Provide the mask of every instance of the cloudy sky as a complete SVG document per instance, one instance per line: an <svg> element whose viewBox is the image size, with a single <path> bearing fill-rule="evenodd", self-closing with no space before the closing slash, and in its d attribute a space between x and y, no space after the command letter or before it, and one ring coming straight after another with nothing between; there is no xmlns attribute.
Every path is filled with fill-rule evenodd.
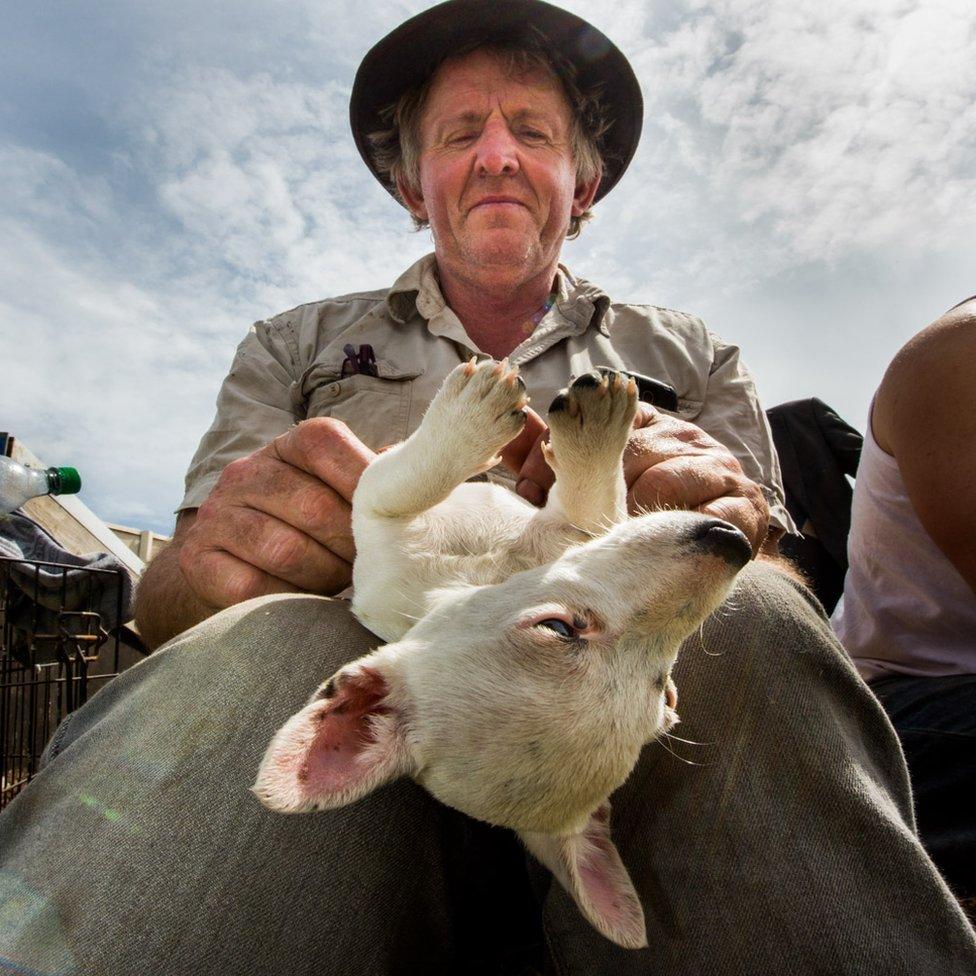
<svg viewBox="0 0 976 976"><path fill-rule="evenodd" d="M376 39L427 4L401 0L374 6L355 0L170 0L166 5L136 0L40 0L6 7L0 50L0 428L12 431L49 464L75 464L86 479L82 499L106 520L169 532L188 460L212 416L214 397L238 341L253 321L306 301L387 284L430 245L362 167L347 129L347 101L357 62ZM573 0L564 4L608 33L632 61L646 95L645 134L633 166L565 256L568 264L619 299L695 311L720 335L740 344L767 404L817 394L862 429L871 395L892 355L910 334L976 289L976 5L966 0Z"/></svg>

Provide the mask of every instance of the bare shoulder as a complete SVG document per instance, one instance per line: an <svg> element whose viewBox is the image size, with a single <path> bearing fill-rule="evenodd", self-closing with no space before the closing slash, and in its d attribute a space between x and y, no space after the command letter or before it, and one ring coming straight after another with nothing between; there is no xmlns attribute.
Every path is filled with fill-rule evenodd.
<svg viewBox="0 0 976 976"><path fill-rule="evenodd" d="M947 313L912 339L895 357L878 391L871 426L880 447L894 457L914 509L926 531L976 593L976 511L972 504L972 486L976 481L976 301L970 301Z"/></svg>
<svg viewBox="0 0 976 976"><path fill-rule="evenodd" d="M877 442L888 453L898 457L899 442L925 436L927 431L941 434L947 425L956 427L971 418L976 424L976 297L951 310L913 336L895 356L885 374L876 396L871 427Z"/></svg>

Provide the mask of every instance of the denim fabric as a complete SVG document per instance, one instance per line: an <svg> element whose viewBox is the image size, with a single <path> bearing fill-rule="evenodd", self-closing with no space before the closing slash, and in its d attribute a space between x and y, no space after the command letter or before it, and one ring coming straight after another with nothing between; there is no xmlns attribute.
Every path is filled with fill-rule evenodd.
<svg viewBox="0 0 976 976"><path fill-rule="evenodd" d="M438 803L409 780L394 784L343 810L287 818L264 810L247 790L271 735L328 674L375 643L340 602L305 596L265 598L230 609L195 628L114 681L77 712L38 777L0 817L0 972L98 976L205 974L228 976L374 976L523 973L601 974L898 974L952 976L976 972L976 942L966 920L914 835L907 775L896 737L884 713L836 644L815 601L773 569L751 568L729 605L684 647L676 676L682 722L674 739L647 747L632 777L613 797L613 833L646 907L650 948L620 950L595 933L544 870L523 856L511 833L476 823Z"/></svg>
<svg viewBox="0 0 976 976"><path fill-rule="evenodd" d="M959 899L976 900L976 815L972 799L976 785L976 675L922 677L898 675L875 681L870 685L888 714L902 743L912 783L918 828L923 844Z"/></svg>

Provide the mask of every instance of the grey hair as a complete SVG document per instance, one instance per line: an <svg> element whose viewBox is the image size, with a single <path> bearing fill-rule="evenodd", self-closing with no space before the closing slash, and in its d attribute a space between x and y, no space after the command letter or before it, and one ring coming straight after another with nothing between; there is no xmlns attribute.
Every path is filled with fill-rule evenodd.
<svg viewBox="0 0 976 976"><path fill-rule="evenodd" d="M584 183L603 173L604 159L600 149L600 141L612 124L598 88L584 92L578 87L576 67L548 47L544 36L535 31L529 38L477 43L461 49L435 67L421 84L408 90L380 113L388 127L368 134L373 162L378 172L394 190L398 199L406 206L397 186L398 179L411 188L419 188L419 163L421 148L420 121L436 73L446 61L457 59L478 50L485 50L499 59L511 77L519 77L536 70L542 70L559 82L567 98L572 114L570 141L578 182ZM594 215L589 209L579 216L571 216L567 238L572 239L580 234L583 223ZM417 230L429 224L410 212Z"/></svg>

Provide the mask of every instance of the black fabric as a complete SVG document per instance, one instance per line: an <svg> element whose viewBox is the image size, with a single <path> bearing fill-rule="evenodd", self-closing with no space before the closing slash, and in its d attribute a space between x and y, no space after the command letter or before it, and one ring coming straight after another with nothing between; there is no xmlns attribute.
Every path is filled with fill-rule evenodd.
<svg viewBox="0 0 976 976"><path fill-rule="evenodd" d="M407 90L424 82L447 56L479 42L516 40L532 31L541 32L554 50L575 65L578 86L583 90L599 89L612 118L612 124L599 143L605 171L595 200L601 199L620 179L634 155L642 129L643 101L639 83L626 57L603 33L573 13L538 0L448 0L407 20L377 43L365 56L356 74L350 101L350 121L357 149L372 173L396 199L395 187L376 171L368 138L370 133L388 128L391 123L380 114Z"/></svg>
<svg viewBox="0 0 976 976"><path fill-rule="evenodd" d="M871 687L888 714L902 743L909 770L920 838L935 863L958 898L967 902L970 913L976 908L976 822L973 817L971 799L976 779L976 675L955 675L936 677L894 675L871 682Z"/></svg>
<svg viewBox="0 0 976 976"><path fill-rule="evenodd" d="M36 522L22 514L12 513L0 519L0 557L9 560L4 575L8 588L5 604L7 622L12 629L12 652L24 667L49 663L55 659L57 643L40 644L30 653L31 635L39 633L58 634L63 618L77 625L80 618L69 615L78 611L94 611L99 615L101 626L110 631L131 619L134 583L126 567L113 554L94 553L80 557L66 550ZM109 570L105 574L89 570Z"/></svg>
<svg viewBox="0 0 976 976"><path fill-rule="evenodd" d="M846 476L855 476L863 442L863 436L820 399L809 398L789 402L770 408L767 413L781 467L788 511L801 532L801 536L786 536L780 543L781 552L796 561L810 579L815 593L830 614L843 591L843 582L848 566L846 547L851 521L852 488Z"/></svg>

